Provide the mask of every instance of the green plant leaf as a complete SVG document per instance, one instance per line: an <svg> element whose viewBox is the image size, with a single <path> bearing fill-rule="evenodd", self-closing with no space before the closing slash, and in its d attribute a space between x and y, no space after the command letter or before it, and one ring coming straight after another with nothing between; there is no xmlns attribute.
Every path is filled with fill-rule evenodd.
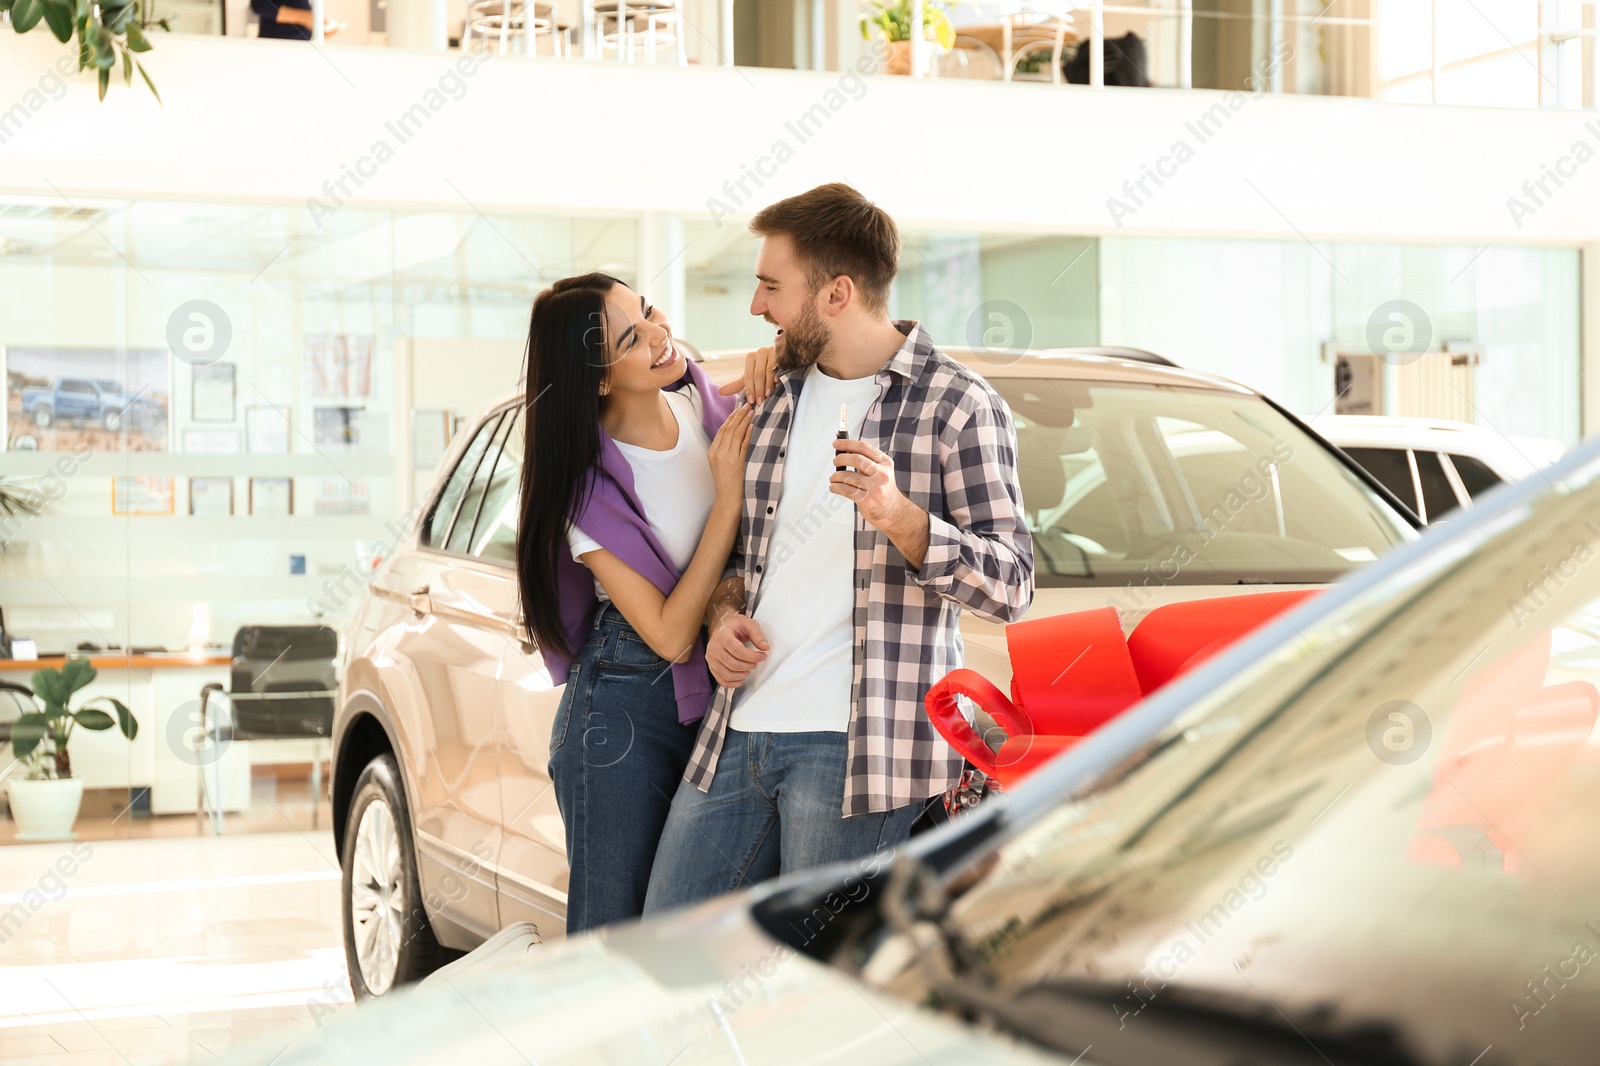
<svg viewBox="0 0 1600 1066"><path fill-rule="evenodd" d="M12 726L12 749L15 757L20 758L30 755L45 737L48 723L42 714L28 713L22 715Z"/></svg>
<svg viewBox="0 0 1600 1066"><path fill-rule="evenodd" d="M124 736L131 740L137 736L138 724L125 704L113 697L101 696L90 701L96 703L103 701L110 704L115 710L117 715L117 723Z"/></svg>
<svg viewBox="0 0 1600 1066"><path fill-rule="evenodd" d="M127 48L133 52L146 52L151 50L151 46L137 23L130 23L127 28Z"/></svg>
<svg viewBox="0 0 1600 1066"><path fill-rule="evenodd" d="M132 54L125 49L122 56L123 60L123 73L125 86L131 86L133 73L132 62Z"/></svg>
<svg viewBox="0 0 1600 1066"><path fill-rule="evenodd" d="M47 704L63 704L66 699L66 692L61 673L56 668L44 667L35 671L30 680L32 689L38 698Z"/></svg>
<svg viewBox="0 0 1600 1066"><path fill-rule="evenodd" d="M159 106L162 102L159 93L149 75L142 65L136 59L135 66L139 73L157 100Z"/></svg>
<svg viewBox="0 0 1600 1066"><path fill-rule="evenodd" d="M73 6L70 0L42 0L43 16L53 35L64 44L71 40L73 33Z"/></svg>
<svg viewBox="0 0 1600 1066"><path fill-rule="evenodd" d="M98 71L98 96L99 100L103 101L109 84L110 74L110 70L108 66L101 66Z"/></svg>
<svg viewBox="0 0 1600 1066"><path fill-rule="evenodd" d="M27 32L33 28L40 20L44 12L42 0L16 0L11 12L13 28L19 34Z"/></svg>
<svg viewBox="0 0 1600 1066"><path fill-rule="evenodd" d="M102 23L93 21L90 23L91 39L95 54L94 65L107 75L102 80L102 99L105 85L109 79L109 71L116 61L115 49L113 36Z"/></svg>
<svg viewBox="0 0 1600 1066"><path fill-rule="evenodd" d="M84 688L96 678L98 672L87 657L74 657L66 660L61 670L61 676L66 686L61 698L61 702L68 702L73 694Z"/></svg>
<svg viewBox="0 0 1600 1066"><path fill-rule="evenodd" d="M95 708L84 708L76 712L73 716L77 723L85 728L96 731L102 731L110 729L116 722L110 715L103 711Z"/></svg>

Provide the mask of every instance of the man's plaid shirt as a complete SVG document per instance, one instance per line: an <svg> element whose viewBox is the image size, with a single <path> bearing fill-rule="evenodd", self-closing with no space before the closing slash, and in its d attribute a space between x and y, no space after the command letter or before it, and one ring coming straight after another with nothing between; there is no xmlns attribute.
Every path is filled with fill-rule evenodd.
<svg viewBox="0 0 1600 1066"><path fill-rule="evenodd" d="M891 456L899 490L929 514L929 546L921 569L914 571L888 537L857 515L855 540L854 685L843 815L884 812L938 795L956 784L964 762L939 735L925 714L924 697L934 682L964 662L958 619L962 608L994 622L1014 621L1030 606L1034 588L1032 539L1026 527L1018 479L1016 432L1005 400L977 375L940 351L914 320L895 323L907 340L876 376L880 398L869 410L860 437ZM754 416L740 538L729 572L744 579L747 604L755 604L773 536L774 515L782 487L787 439L805 371L781 374L776 389ZM684 777L703 792L710 788L731 713L734 689L717 689Z"/></svg>

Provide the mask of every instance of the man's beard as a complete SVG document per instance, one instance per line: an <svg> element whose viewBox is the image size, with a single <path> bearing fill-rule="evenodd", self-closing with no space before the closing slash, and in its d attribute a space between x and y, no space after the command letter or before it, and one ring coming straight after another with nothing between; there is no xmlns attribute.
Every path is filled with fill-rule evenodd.
<svg viewBox="0 0 1600 1066"><path fill-rule="evenodd" d="M805 305L798 319L783 331L783 344L777 360L777 369L781 372L808 368L816 364L827 349L832 339L831 331L809 300Z"/></svg>

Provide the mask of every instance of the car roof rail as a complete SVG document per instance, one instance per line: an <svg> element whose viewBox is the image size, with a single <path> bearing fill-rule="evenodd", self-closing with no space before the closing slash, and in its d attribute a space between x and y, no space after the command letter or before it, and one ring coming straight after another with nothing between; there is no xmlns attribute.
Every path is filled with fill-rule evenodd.
<svg viewBox="0 0 1600 1066"><path fill-rule="evenodd" d="M1039 349L1047 354L1087 355L1120 359L1178 368L1178 364L1158 354L1142 349L1124 346L1071 346Z"/></svg>

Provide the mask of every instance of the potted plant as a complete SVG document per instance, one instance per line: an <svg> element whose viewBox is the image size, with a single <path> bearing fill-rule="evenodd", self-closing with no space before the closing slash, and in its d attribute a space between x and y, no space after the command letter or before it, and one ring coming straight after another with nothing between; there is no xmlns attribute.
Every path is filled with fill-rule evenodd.
<svg viewBox="0 0 1600 1066"><path fill-rule="evenodd" d="M69 706L73 695L93 681L97 672L87 658L71 658L60 668L40 668L31 677L34 695L43 710L23 714L12 726L12 748L20 765L6 784L12 816L17 823L19 840L69 839L81 803L83 780L72 775L68 744L76 727L104 731L116 725L130 741L137 735L137 722L124 704L110 696L92 697L74 710ZM117 717L90 704L107 702Z"/></svg>
<svg viewBox="0 0 1600 1066"><path fill-rule="evenodd" d="M153 81L136 54L151 51L151 45L145 31L155 25L166 31L171 29L169 18L151 19L145 14L143 0L100 0L92 4L85 0L0 0L0 26L7 24L18 34L27 33L42 24L64 45L76 38L78 71L94 69L97 75L99 98L104 100L111 78L120 65L124 84L131 85L135 69L159 102L160 98Z"/></svg>
<svg viewBox="0 0 1600 1066"><path fill-rule="evenodd" d="M911 71L910 48L911 44L912 0L896 0L889 2L868 0L859 18L863 39L870 39L872 29L877 27L889 44L890 52L885 68L888 73L906 75ZM934 43L942 53L954 47L955 31L947 10L955 4L939 0L923 0L923 27L925 40Z"/></svg>

